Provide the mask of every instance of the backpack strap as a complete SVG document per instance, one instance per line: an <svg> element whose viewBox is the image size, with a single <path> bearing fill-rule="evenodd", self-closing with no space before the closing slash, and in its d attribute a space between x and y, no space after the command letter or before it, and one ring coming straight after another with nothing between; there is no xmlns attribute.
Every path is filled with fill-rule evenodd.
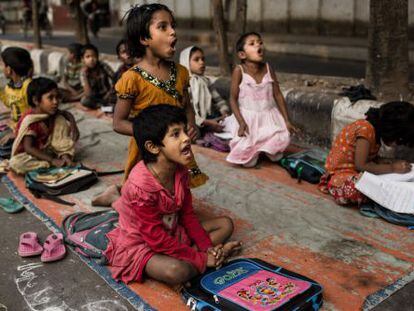
<svg viewBox="0 0 414 311"><path fill-rule="evenodd" d="M99 176L105 176L109 175L124 174L125 172L125 170L116 170L114 171L95 171L98 177Z"/></svg>
<svg viewBox="0 0 414 311"><path fill-rule="evenodd" d="M31 193L37 198L42 198L50 200L63 205L72 206L76 205L75 203L64 200L57 196L50 195L46 193L39 193L38 191L28 188Z"/></svg>
<svg viewBox="0 0 414 311"><path fill-rule="evenodd" d="M120 170L108 171L98 171L94 169L92 169L88 167L81 163L80 166L81 169L83 169L95 172L96 175L99 176L104 176L111 175L122 174L126 171L124 169Z"/></svg>

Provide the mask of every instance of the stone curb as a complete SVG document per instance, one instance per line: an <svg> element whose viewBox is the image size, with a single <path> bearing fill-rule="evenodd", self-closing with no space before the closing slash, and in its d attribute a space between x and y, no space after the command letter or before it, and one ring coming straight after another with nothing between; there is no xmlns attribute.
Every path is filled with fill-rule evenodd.
<svg viewBox="0 0 414 311"><path fill-rule="evenodd" d="M59 76L63 74L64 66L64 60L67 53L65 48L51 46L45 45L43 49L37 49L32 46L34 45L25 42L2 40L1 43L1 51L8 47L13 46L18 46L26 49L30 52L33 62L34 70L34 74L38 75ZM104 61L115 71L118 69L121 64L117 59L115 55L110 54L100 53L100 59Z"/></svg>

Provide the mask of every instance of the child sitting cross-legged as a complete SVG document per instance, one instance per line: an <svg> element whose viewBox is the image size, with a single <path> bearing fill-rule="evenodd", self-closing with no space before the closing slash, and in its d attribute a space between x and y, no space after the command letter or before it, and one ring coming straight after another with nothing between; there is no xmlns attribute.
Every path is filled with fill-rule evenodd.
<svg viewBox="0 0 414 311"><path fill-rule="evenodd" d="M63 102L67 102L78 101L82 96L83 89L80 78L80 72L83 65L81 56L83 45L79 43L72 43L67 46L68 54L65 63L64 73L62 77L62 84L63 88L61 90L63 97Z"/></svg>
<svg viewBox="0 0 414 311"><path fill-rule="evenodd" d="M121 197L113 204L119 215L119 227L108 234L109 242L105 255L112 268L113 277L126 283L133 281L142 282L145 276L172 285L184 283L196 275L204 272L207 267L217 267L234 252L241 248L240 242L227 242L233 231L233 223L229 217L220 217L200 222L193 209L189 181L188 171L185 167L192 161L191 141L186 132L187 121L184 110L165 104L161 104L145 108L133 122L133 133L142 155L142 160L135 165L122 188Z"/></svg>
<svg viewBox="0 0 414 311"><path fill-rule="evenodd" d="M95 109L102 106L107 106L111 94L113 71L107 64L99 60L99 52L97 47L91 44L87 44L83 46L82 53L82 59L83 65L80 78L84 91L83 95L81 99L81 104L86 107L91 109Z"/></svg>
<svg viewBox="0 0 414 311"><path fill-rule="evenodd" d="M60 97L57 84L52 80L45 78L36 78L29 84L27 92L29 106L32 106L21 118L17 126L17 133L12 149L12 154L9 165L12 170L19 174L24 174L35 169L41 168L69 166L73 164L72 160L74 155L74 146L79 134L73 115L69 112L59 110Z"/></svg>

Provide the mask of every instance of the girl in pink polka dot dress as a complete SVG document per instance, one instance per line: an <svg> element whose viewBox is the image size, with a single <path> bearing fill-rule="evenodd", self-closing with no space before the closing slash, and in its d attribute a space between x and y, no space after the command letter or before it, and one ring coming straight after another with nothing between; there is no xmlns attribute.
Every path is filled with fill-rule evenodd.
<svg viewBox="0 0 414 311"><path fill-rule="evenodd" d="M343 205L354 204L360 205L368 199L355 188L355 184L362 173L366 171L374 174L397 173L408 173L411 169L411 163L400 160L382 160L378 158L378 154L381 142L387 145L414 145L414 106L407 102L390 102L378 108L370 108L366 114L366 120L358 120L344 127L335 140L326 161L326 174L322 176L319 188L322 192L327 193L332 195L337 204Z"/></svg>

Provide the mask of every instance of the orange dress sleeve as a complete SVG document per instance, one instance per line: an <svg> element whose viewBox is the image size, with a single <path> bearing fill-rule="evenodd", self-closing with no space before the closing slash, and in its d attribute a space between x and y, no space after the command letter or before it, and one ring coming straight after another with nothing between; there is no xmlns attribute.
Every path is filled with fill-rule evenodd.
<svg viewBox="0 0 414 311"><path fill-rule="evenodd" d="M129 99L134 100L139 94L139 77L137 73L131 70L127 70L121 77L118 81L115 86L115 90L117 94L118 98L125 99Z"/></svg>
<svg viewBox="0 0 414 311"><path fill-rule="evenodd" d="M371 146L376 144L375 137L375 130L373 126L367 121L363 120L355 124L356 128L355 131L355 135L356 139L359 138L363 138L369 141Z"/></svg>

